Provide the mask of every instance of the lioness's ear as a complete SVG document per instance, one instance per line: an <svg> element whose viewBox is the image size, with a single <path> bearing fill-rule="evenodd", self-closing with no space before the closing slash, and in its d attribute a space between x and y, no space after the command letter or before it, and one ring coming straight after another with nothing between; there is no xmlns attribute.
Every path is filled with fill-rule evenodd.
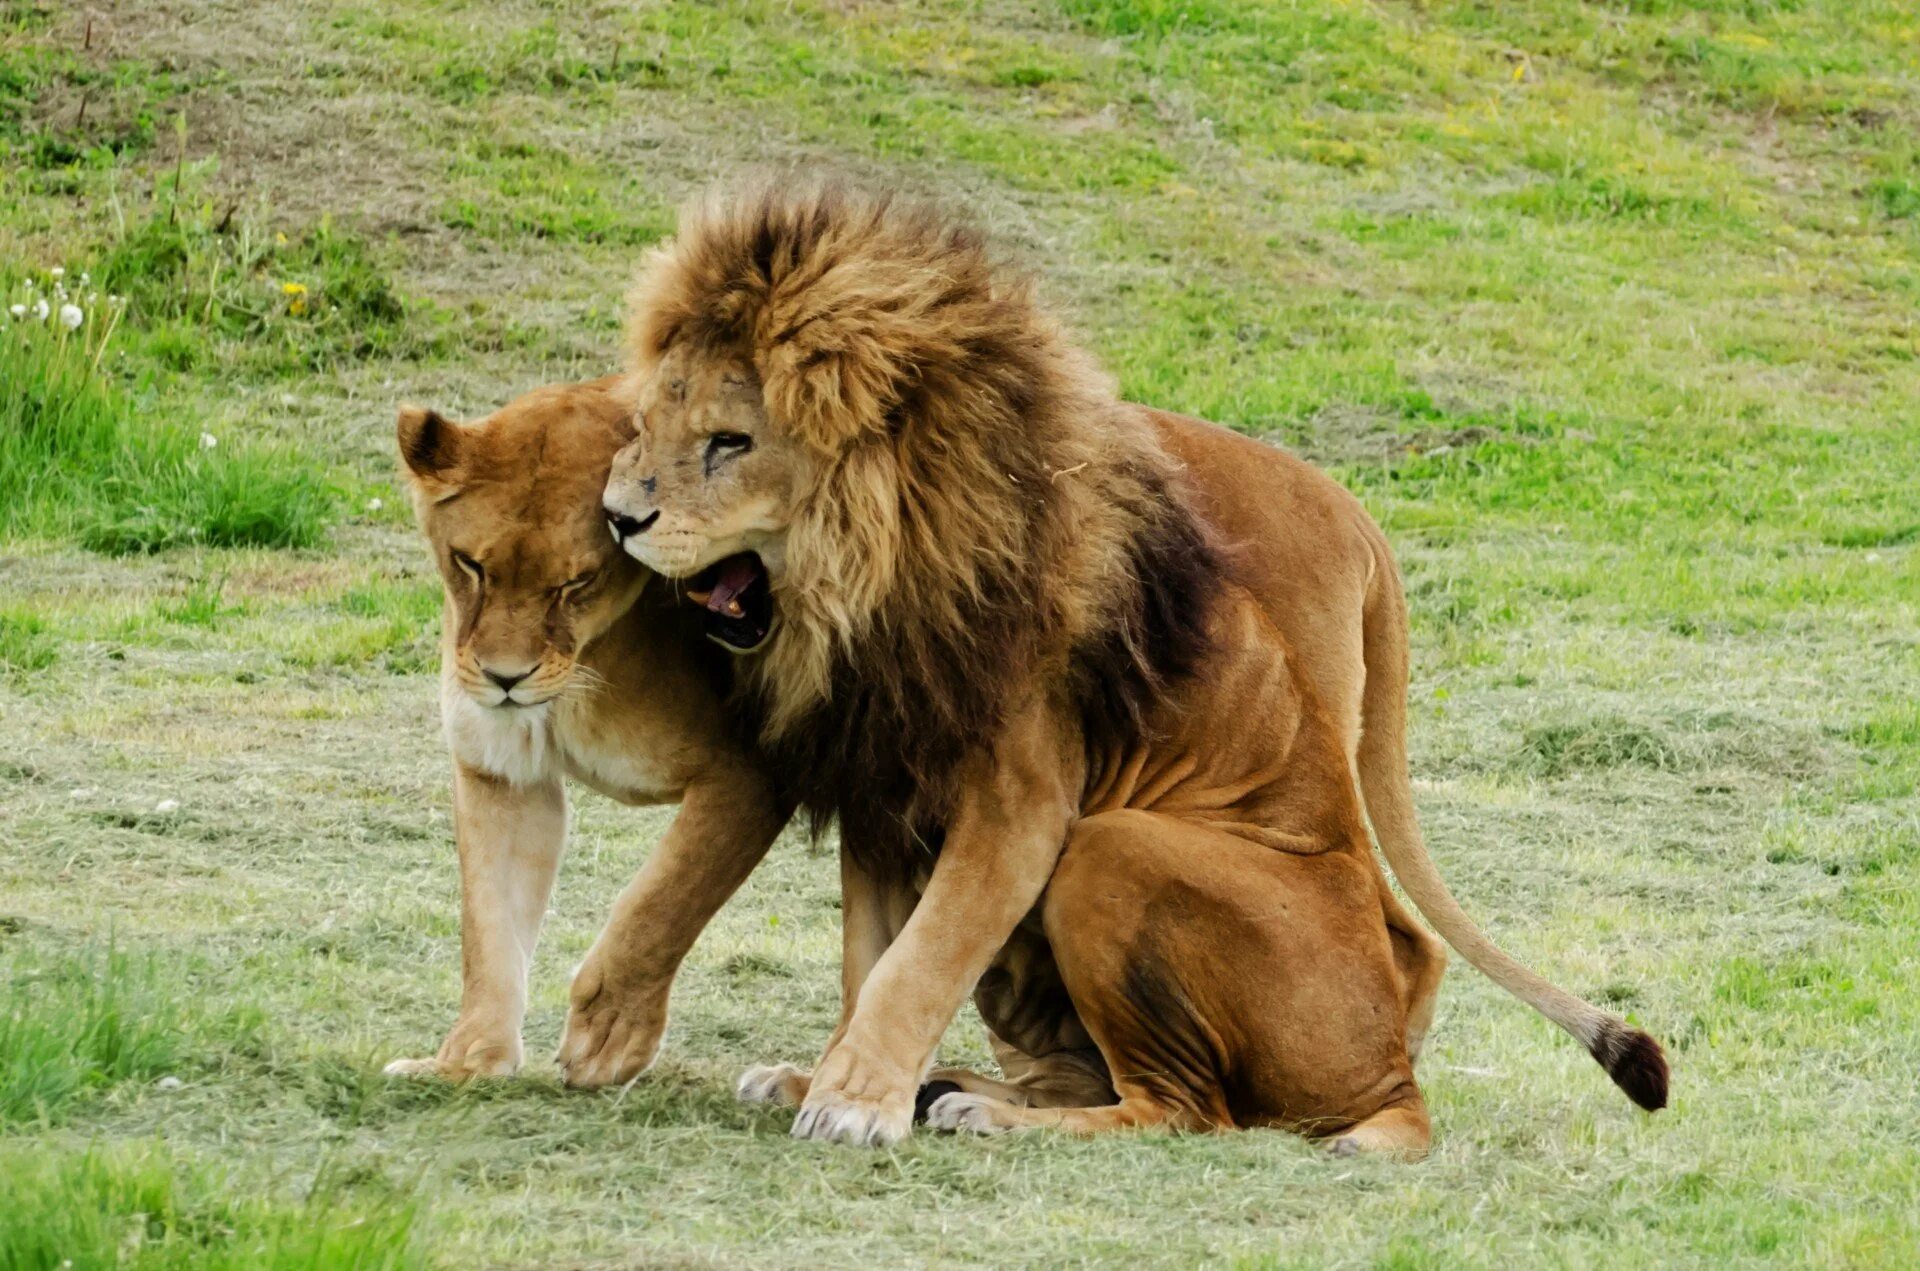
<svg viewBox="0 0 1920 1271"><path fill-rule="evenodd" d="M398 411L396 431L400 453L413 476L421 482L433 485L453 484L462 456L462 436L460 428L433 410L405 404Z"/></svg>

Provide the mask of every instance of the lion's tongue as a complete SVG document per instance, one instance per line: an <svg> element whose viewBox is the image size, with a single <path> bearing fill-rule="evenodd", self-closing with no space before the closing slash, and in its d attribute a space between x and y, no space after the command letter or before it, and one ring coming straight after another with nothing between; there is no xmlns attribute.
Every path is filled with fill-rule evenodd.
<svg viewBox="0 0 1920 1271"><path fill-rule="evenodd" d="M737 598L752 585L758 575L755 563L750 556L742 555L723 564L704 603L709 611L737 617L743 612Z"/></svg>

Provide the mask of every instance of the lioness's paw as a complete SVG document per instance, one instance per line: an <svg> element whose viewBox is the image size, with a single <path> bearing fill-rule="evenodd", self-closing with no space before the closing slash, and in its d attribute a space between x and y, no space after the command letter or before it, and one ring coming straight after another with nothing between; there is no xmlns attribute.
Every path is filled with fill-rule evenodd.
<svg viewBox="0 0 1920 1271"><path fill-rule="evenodd" d="M441 1054L432 1057L395 1059L383 1067L383 1075L394 1077L417 1077L461 1081L474 1078L511 1076L517 1071L520 1061L517 1051L509 1047L496 1045L461 1050L452 1058L444 1047Z"/></svg>
<svg viewBox="0 0 1920 1271"><path fill-rule="evenodd" d="M910 1133L913 1107L911 1094L873 1098L862 1098L822 1089L816 1083L809 1093L791 1131L792 1137L868 1147L890 1147L902 1141Z"/></svg>
<svg viewBox="0 0 1920 1271"><path fill-rule="evenodd" d="M568 1019L555 1060L565 1083L578 1089L630 1084L650 1066L658 1055L667 1020L667 984L655 982L631 983L621 973L621 966L595 946L576 970L571 987Z"/></svg>
<svg viewBox="0 0 1920 1271"><path fill-rule="evenodd" d="M572 1009L555 1060L565 1084L581 1089L628 1084L644 1073L658 1055L665 1027L665 1009L651 1002L629 1004L616 1002L602 996L586 1009Z"/></svg>
<svg viewBox="0 0 1920 1271"><path fill-rule="evenodd" d="M384 1076L439 1076L439 1068L437 1060L433 1058L399 1058L388 1063L382 1070Z"/></svg>
<svg viewBox="0 0 1920 1271"><path fill-rule="evenodd" d="M1005 1132L1009 1127L1000 1123L994 1114L994 1105L998 1102L989 1096L959 1092L943 1094L929 1105L926 1116L927 1124L934 1129L981 1134L996 1134Z"/></svg>
<svg viewBox="0 0 1920 1271"><path fill-rule="evenodd" d="M810 1074L792 1064L781 1064L752 1067L742 1073L735 1086L736 1096L741 1102L754 1105L799 1106L807 1096L810 1085Z"/></svg>

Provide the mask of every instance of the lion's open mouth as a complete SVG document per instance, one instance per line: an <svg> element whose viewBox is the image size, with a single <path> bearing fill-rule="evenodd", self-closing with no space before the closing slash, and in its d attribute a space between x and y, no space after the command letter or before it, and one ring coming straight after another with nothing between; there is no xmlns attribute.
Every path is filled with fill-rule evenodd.
<svg viewBox="0 0 1920 1271"><path fill-rule="evenodd" d="M774 607L769 578L757 554L745 552L721 560L689 579L687 595L707 611L707 633L709 638L735 652L751 652L764 642L774 626Z"/></svg>

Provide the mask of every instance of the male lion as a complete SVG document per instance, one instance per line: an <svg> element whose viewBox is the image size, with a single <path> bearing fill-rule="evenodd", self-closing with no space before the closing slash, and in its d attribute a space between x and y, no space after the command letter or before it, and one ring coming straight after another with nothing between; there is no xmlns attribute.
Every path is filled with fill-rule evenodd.
<svg viewBox="0 0 1920 1271"><path fill-rule="evenodd" d="M1425 1151L1430 1123L1411 1068L1443 965L1439 947L1397 905L1371 852L1361 792L1389 862L1418 906L1468 960L1580 1039L1643 1107L1665 1103L1666 1064L1653 1039L1547 983L1500 952L1453 902L1426 853L1414 815L1404 747L1405 604L1388 544L1355 499L1308 465L1216 426L1126 404L1037 304L1028 282L994 266L979 236L923 205L830 186L762 191L693 209L645 268L633 298L632 345L642 387L635 440L616 457L605 496L608 520L628 552L705 600L715 638L740 650L744 694L784 788L842 828L845 913L844 1018L811 1078L785 1067L749 1072L742 1094L802 1100L795 1136L885 1144L906 1134L934 1047L971 989L1011 1079L937 1073L927 1119L946 1128L1280 1125L1333 1138L1341 1150Z"/></svg>
<svg viewBox="0 0 1920 1271"><path fill-rule="evenodd" d="M460 426L419 407L400 410L397 434L419 520L444 578L441 714L455 762L454 817L461 872L463 993L459 1017L435 1057L391 1062L389 1074L504 1075L519 1068L529 963L567 834L566 775L627 804L682 802L671 830L614 905L607 926L576 972L559 1063L570 1085L593 1086L628 1081L651 1063L659 1047L673 975L702 927L764 855L788 815L725 714L726 659L702 639L698 620L613 545L600 516L599 496L612 455L631 435L632 387L613 378L531 392L476 425Z"/></svg>

